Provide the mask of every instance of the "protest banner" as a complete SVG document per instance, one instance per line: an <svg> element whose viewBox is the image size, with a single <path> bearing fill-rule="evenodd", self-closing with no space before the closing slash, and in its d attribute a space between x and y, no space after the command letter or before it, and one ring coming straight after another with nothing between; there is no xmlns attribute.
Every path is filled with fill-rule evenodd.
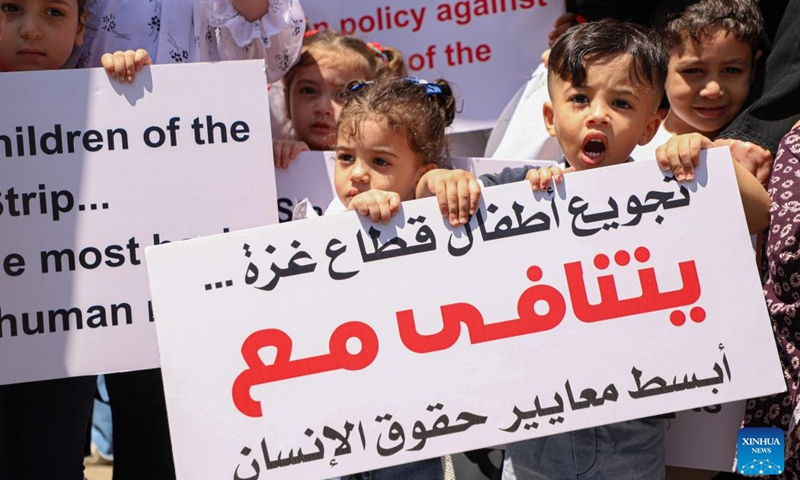
<svg viewBox="0 0 800 480"><path fill-rule="evenodd" d="M547 34L558 17L564 13L564 2L541 0L474 0L429 2L425 0L387 0L378 3L353 0L326 1L310 0L302 3L312 29L332 28L347 34L353 34L368 42L379 42L402 51L411 75L431 80L442 78L454 84L456 93L464 98L463 108L453 124L456 132L492 127L504 107L529 77L540 61L541 54L548 46Z"/></svg>
<svg viewBox="0 0 800 480"><path fill-rule="evenodd" d="M526 182L485 189L480 209L468 225L454 229L443 221L433 198L405 202L391 223L378 226L352 212L158 246L146 249L176 468L179 479L325 478L540 436L779 392L785 387L746 228L728 149L709 150L692 182L680 184L663 175L655 162L635 163L569 174L554 191L533 193Z"/></svg>
<svg viewBox="0 0 800 480"><path fill-rule="evenodd" d="M275 173L277 186L279 222L292 221L294 207L303 199L307 199L312 205L317 215L321 216L327 207L336 196L333 173L334 175L335 152L306 151L299 154L287 169L276 169ZM517 167L525 165L551 165L552 161L524 160L507 160L483 158L453 157L451 160L453 167L471 172L477 177L484 174L498 172L507 167Z"/></svg>
<svg viewBox="0 0 800 480"><path fill-rule="evenodd" d="M99 69L0 74L0 158L2 177L0 196L0 256L3 266L0 282L0 384L158 367L159 360L143 254L146 246L202 235L269 224L277 221L266 86L262 61L147 67L140 72L134 84L119 84Z"/></svg>

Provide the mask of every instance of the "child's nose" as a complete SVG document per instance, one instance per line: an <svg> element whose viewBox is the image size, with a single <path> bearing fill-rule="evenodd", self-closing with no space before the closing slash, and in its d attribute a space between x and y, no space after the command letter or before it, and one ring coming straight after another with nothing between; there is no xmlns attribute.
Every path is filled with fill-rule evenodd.
<svg viewBox="0 0 800 480"><path fill-rule="evenodd" d="M723 96L723 90L722 86L720 82L716 80L709 80L704 86L700 93L701 96L713 98L718 98Z"/></svg>
<svg viewBox="0 0 800 480"><path fill-rule="evenodd" d="M350 174L350 178L351 182L356 183L368 183L369 179L368 170L361 160L356 160L354 164Z"/></svg>
<svg viewBox="0 0 800 480"><path fill-rule="evenodd" d="M317 100L315 104L315 112L319 115L333 117L335 116L335 103L332 97L327 95L320 95Z"/></svg>
<svg viewBox="0 0 800 480"><path fill-rule="evenodd" d="M591 106L589 111L587 120L590 125L595 124L605 124L609 123L608 110L607 106L602 102L594 102Z"/></svg>
<svg viewBox="0 0 800 480"><path fill-rule="evenodd" d="M20 30L20 34L23 38L30 39L37 39L42 37L42 30L41 26L34 16L28 15L23 19Z"/></svg>

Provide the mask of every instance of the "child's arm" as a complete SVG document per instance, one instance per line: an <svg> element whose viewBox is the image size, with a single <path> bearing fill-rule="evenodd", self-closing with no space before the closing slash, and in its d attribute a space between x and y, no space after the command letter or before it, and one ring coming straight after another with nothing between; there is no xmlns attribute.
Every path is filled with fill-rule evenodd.
<svg viewBox="0 0 800 480"><path fill-rule="evenodd" d="M135 74L144 66L153 63L147 51L143 49L134 51L130 50L104 54L101 58L101 64L111 78L115 78L122 83L132 83L135 78Z"/></svg>
<svg viewBox="0 0 800 480"><path fill-rule="evenodd" d="M376 189L372 189L354 196L347 209L348 211L353 210L358 211L361 215L369 217L371 221L375 222L388 223L393 216L399 211L401 201L399 195L395 192L385 191Z"/></svg>
<svg viewBox="0 0 800 480"><path fill-rule="evenodd" d="M433 169L425 173L419 180L416 191L416 198L422 198L436 195L442 215L449 217L449 223L454 227L466 224L469 216L476 212L481 193L480 186L474 176L469 172L462 170Z"/></svg>
<svg viewBox="0 0 800 480"><path fill-rule="evenodd" d="M301 141L287 140L273 140L273 150L275 166L283 169L288 168L290 161L294 160L301 151L309 151L310 149L306 143Z"/></svg>
<svg viewBox="0 0 800 480"><path fill-rule="evenodd" d="M729 146L732 156L760 181L761 185L767 186L771 174L774 158L771 152L754 143L733 139L721 139L719 138L714 141L714 146Z"/></svg>
<svg viewBox="0 0 800 480"><path fill-rule="evenodd" d="M694 179L694 168L699 166L700 150L714 147L714 143L703 135L696 133L673 136L667 143L659 147L656 152L657 160L663 171L671 170L678 181ZM769 224L769 217L770 199L765 189L752 173L734 159L733 162L746 219L750 233L754 234L762 232Z"/></svg>
<svg viewBox="0 0 800 480"><path fill-rule="evenodd" d="M752 234L759 234L769 227L770 221L770 213L771 199L761 183L744 165L734 159L733 163L739 189L749 232Z"/></svg>

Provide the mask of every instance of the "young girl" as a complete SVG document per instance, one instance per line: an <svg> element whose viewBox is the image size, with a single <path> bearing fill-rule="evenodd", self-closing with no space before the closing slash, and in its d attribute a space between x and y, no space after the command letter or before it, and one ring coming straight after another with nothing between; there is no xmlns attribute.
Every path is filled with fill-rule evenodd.
<svg viewBox="0 0 800 480"><path fill-rule="evenodd" d="M307 32L299 61L286 74L283 81L285 109L293 131L291 140L275 140L273 146L276 167L284 168L303 150L331 150L336 142L336 123L339 117L344 88L350 81L358 79L369 80L385 76L404 76L406 71L402 56L397 50L372 43L366 43L355 37L343 35L331 30Z"/></svg>
<svg viewBox="0 0 800 480"><path fill-rule="evenodd" d="M334 182L338 197L328 210L356 210L375 221L387 222L398 211L400 202L415 198L417 183L424 173L435 168L446 168L449 164L445 128L451 124L455 115L455 104L451 88L444 79L431 83L411 78L395 78L366 83L354 83L349 86L348 98L338 122Z"/></svg>
<svg viewBox="0 0 800 480"><path fill-rule="evenodd" d="M435 168L446 168L449 164L445 128L451 124L455 115L455 103L451 89L446 81L441 80L431 83L412 78L386 78L367 83L351 82L346 89L346 102L342 108L337 127L334 183L337 194L325 214L354 210L376 222L387 222L399 209L401 201L414 199L417 184L424 173ZM369 472L347 476L340 480L362 480L371 478L378 480L421 479L435 480L444 478L441 459L435 458Z"/></svg>
<svg viewBox="0 0 800 480"><path fill-rule="evenodd" d="M83 480L83 446L95 388L95 377L91 376L0 386L0 480L26 479L41 480ZM0 23L2 30L0 41L0 72L59 69L64 66L74 47L82 45L86 21L85 0L3 0L0 4Z"/></svg>
<svg viewBox="0 0 800 480"><path fill-rule="evenodd" d="M87 16L85 10L85 0L56 1L52 0L24 0L10 1L2 0L0 7L5 19L2 42L0 46L0 71L22 71L58 69L63 67L75 47L82 46Z"/></svg>

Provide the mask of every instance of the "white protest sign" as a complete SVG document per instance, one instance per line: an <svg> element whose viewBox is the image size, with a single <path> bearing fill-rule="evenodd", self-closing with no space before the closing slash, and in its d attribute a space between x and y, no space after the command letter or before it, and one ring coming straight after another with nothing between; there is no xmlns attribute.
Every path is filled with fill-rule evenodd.
<svg viewBox="0 0 800 480"><path fill-rule="evenodd" d="M307 151L301 153L290 163L288 168L275 170L277 189L279 222L284 222L292 220L294 207L303 199L308 199L314 207L318 215L323 215L325 210L336 195L333 177L335 157L335 152Z"/></svg>
<svg viewBox="0 0 800 480"><path fill-rule="evenodd" d="M485 189L480 210L468 226L453 229L441 218L434 198L406 202L389 225L374 225L353 212L198 239L146 249L175 460L179 479L258 478L324 478L602 424L731 401L780 391L784 384L727 149L711 150L691 183L670 182L651 161L569 174L553 194L532 193L527 182Z"/></svg>
<svg viewBox="0 0 800 480"><path fill-rule="evenodd" d="M275 174L277 186L279 221L283 222L292 220L294 207L303 199L308 199L319 216L323 215L326 208L336 196L334 177L335 152L306 151L300 153L296 159L291 162L289 168L283 169L276 169ZM540 166L555 163L550 161L503 160L483 158L452 157L453 168L467 170L477 177L484 174L496 173L507 167L513 168L528 165Z"/></svg>
<svg viewBox="0 0 800 480"><path fill-rule="evenodd" d="M745 414L745 401L734 402L709 406L686 411L678 412L675 419L670 420L667 432L666 464L670 465L717 471L732 471L735 460L738 435Z"/></svg>
<svg viewBox="0 0 800 480"><path fill-rule="evenodd" d="M150 309L144 248L162 242L274 223L277 219L267 101L263 61L147 67L137 74L136 83L126 86L109 79L102 69L0 74L0 173L0 257L3 269L0 275L0 384L158 367L159 358Z"/></svg>
<svg viewBox="0 0 800 480"><path fill-rule="evenodd" d="M457 92L464 98L464 106L453 124L456 132L492 127L504 107L540 62L541 53L548 47L547 35L556 20L564 11L564 2L548 0L446 0L432 3L426 0L385 0L381 2L308 0L302 3L312 29L330 28L355 35L369 42L375 41L399 49L406 59L410 74L431 80L443 78L454 84Z"/></svg>

